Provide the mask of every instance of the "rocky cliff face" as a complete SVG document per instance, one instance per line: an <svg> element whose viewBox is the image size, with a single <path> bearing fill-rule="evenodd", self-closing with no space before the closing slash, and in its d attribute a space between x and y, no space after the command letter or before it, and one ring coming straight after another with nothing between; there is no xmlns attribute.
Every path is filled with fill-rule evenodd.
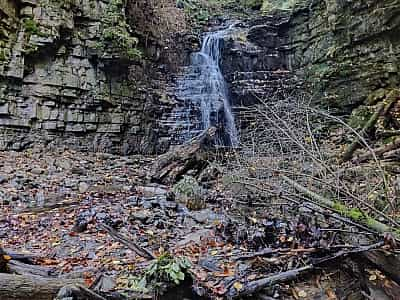
<svg viewBox="0 0 400 300"><path fill-rule="evenodd" d="M356 114L366 106L370 106L383 99L394 89L400 86L400 2L391 0L380 1L376 0L362 1L315 0L311 1L291 1L294 10L274 10L266 12L267 16L253 18L243 23L236 36L232 36L225 41L223 68L226 77L231 86L232 100L238 115L242 114L239 107L251 105L257 102L257 98L268 100L272 96L283 95L298 87L309 92L313 97L314 101L341 114L349 114L355 109ZM276 1L276 8L289 1Z"/></svg>
<svg viewBox="0 0 400 300"><path fill-rule="evenodd" d="M319 96L323 104L347 112L358 105L367 103L369 98L383 97L400 84L400 2L396 0L365 0L351 1L328 0L305 1L295 10L288 23L282 26L281 31L289 36L285 46L288 51L288 67L307 79L315 94Z"/></svg>
<svg viewBox="0 0 400 300"><path fill-rule="evenodd" d="M152 19L162 20L162 16L156 15L150 1L130 1L130 6L126 7L125 2L120 0L74 0L68 1L46 0L32 0L26 1L6 0L0 2L0 149L21 149L33 143L60 144L84 150L124 153L162 151L158 137L163 134L156 128L157 116L162 113L163 103L168 102L164 90L167 79L168 59L163 59L163 51L167 38L155 40L153 35L146 30L147 25L136 22L134 13L141 12L147 22L152 23ZM175 10L173 6L164 5L169 1L162 1L165 9ZM181 16L175 14L175 19L179 21ZM172 27L169 36L175 33ZM136 29L139 33L139 40L136 35Z"/></svg>
<svg viewBox="0 0 400 300"><path fill-rule="evenodd" d="M198 45L198 39L189 34L183 11L175 7L176 2L171 0L153 1L140 0L123 2L119 0L72 0L68 1L46 0L3 0L0 4L0 149L21 149L34 143L59 144L84 150L124 153L150 153L166 151L172 134L165 125L169 111L176 105L171 88L172 74L179 72L179 66L185 65L192 45ZM255 16L236 26L235 34L225 39L222 68L230 89L233 105L240 123L245 117L240 115L240 107L255 104L258 98L267 98L272 95L288 93L294 88L299 87L310 90L317 101L342 113L347 113L361 105L372 105L399 86L400 26L400 3L396 0L377 1L301 0L290 2L291 11L271 11L265 17Z"/></svg>

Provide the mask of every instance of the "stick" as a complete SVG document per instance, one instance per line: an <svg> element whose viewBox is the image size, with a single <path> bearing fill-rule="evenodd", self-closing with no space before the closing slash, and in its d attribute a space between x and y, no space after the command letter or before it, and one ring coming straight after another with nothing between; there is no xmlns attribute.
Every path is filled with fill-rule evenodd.
<svg viewBox="0 0 400 300"><path fill-rule="evenodd" d="M378 148L374 149L375 154L379 157L388 152L399 148L400 146L400 138L396 138L392 143L382 146ZM354 163L361 163L369 159L369 158L373 155L369 152L366 153L359 156L354 159L353 160Z"/></svg>
<svg viewBox="0 0 400 300"><path fill-rule="evenodd" d="M367 122L362 129L360 133L360 135L364 137L368 131L369 131L375 126L376 122L381 114L388 111L392 104L396 101L396 97L392 97L388 96L388 100L383 102L379 103L374 113ZM350 160L354 152L358 147L360 142L360 140L357 136L356 138L350 145L344 153L342 158L344 162Z"/></svg>
<svg viewBox="0 0 400 300"><path fill-rule="evenodd" d="M284 272L268 277L253 281L244 285L244 286L241 290L237 291L235 287L231 287L228 292L228 296L232 298L236 298L250 295L267 287L275 284L280 283L287 281L292 280L305 273L315 268L312 265Z"/></svg>
<svg viewBox="0 0 400 300"><path fill-rule="evenodd" d="M34 265L30 265L14 260L10 260L7 265L7 268L10 273L21 275L34 276L47 277L51 277L54 272L54 269Z"/></svg>
<svg viewBox="0 0 400 300"><path fill-rule="evenodd" d="M152 259L156 258L151 252L147 250L136 244L123 235L119 233L111 227L105 224L100 224L100 228L108 232L112 238L121 243L133 251L140 256L148 259Z"/></svg>

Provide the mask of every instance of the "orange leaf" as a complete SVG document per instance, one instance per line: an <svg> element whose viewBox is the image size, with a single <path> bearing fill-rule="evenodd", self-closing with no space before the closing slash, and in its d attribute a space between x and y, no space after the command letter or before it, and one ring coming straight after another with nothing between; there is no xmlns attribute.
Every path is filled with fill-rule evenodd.
<svg viewBox="0 0 400 300"><path fill-rule="evenodd" d="M7 255L3 255L4 260L9 261L12 259L11 256Z"/></svg>

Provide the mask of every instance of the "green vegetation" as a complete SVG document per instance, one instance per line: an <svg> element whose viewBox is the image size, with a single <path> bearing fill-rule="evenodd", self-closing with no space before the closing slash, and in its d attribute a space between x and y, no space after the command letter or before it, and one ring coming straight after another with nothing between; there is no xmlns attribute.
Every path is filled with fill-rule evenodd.
<svg viewBox="0 0 400 300"><path fill-rule="evenodd" d="M233 15L238 16L246 15L248 12L255 11L259 11L263 4L263 0L176 0L177 7L183 8L194 24L196 26L200 26L207 25L208 21L212 18L223 15L225 16L233 14Z"/></svg>
<svg viewBox="0 0 400 300"><path fill-rule="evenodd" d="M261 10L264 12L268 12L276 10L292 10L299 1L300 0L264 0L262 6Z"/></svg>
<svg viewBox="0 0 400 300"><path fill-rule="evenodd" d="M47 37L48 35L40 30L40 27L38 23L33 19L29 18L25 18L24 20L23 18L23 24L25 31L28 35L35 35L43 37Z"/></svg>
<svg viewBox="0 0 400 300"><path fill-rule="evenodd" d="M26 32L32 35L39 35L40 32L37 23L32 19L26 18L25 20L24 18L23 24Z"/></svg>
<svg viewBox="0 0 400 300"><path fill-rule="evenodd" d="M358 130L363 128L364 126L371 117L373 113L373 109L370 108L372 107L366 106L360 106L353 110L348 122L351 127Z"/></svg>
<svg viewBox="0 0 400 300"><path fill-rule="evenodd" d="M97 48L103 52L114 51L118 51L123 56L131 60L137 59L141 57L141 51L137 49L138 39L130 34L131 29L129 25L127 24L124 11L125 7L125 4L123 0L111 0L108 5L104 13L103 22L103 28L101 34L101 38Z"/></svg>
<svg viewBox="0 0 400 300"><path fill-rule="evenodd" d="M132 277L128 278L128 288L135 292L144 293L148 293L153 290L160 292L162 292L166 286L171 284L178 285L183 281L191 265L190 261L184 257L173 257L170 253L166 252L161 255L148 267L143 276L139 277Z"/></svg>
<svg viewBox="0 0 400 300"><path fill-rule="evenodd" d="M0 61L5 61L7 58L5 54L5 53L4 49L1 49L0 47Z"/></svg>

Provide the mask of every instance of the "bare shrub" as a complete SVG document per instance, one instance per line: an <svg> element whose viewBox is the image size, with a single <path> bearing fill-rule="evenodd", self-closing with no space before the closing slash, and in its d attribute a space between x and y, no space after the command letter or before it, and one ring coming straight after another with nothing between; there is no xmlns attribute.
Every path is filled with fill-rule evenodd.
<svg viewBox="0 0 400 300"><path fill-rule="evenodd" d="M247 128L241 132L241 145L224 163L225 173L224 184L226 189L232 191L232 195L239 203L248 201L249 193L256 193L261 200L254 200L256 205L267 206L283 199L301 202L316 202L321 199L333 202L330 208L339 212L345 206L347 216L353 219L372 218L389 225L399 226L393 216L397 207L395 188L389 173L384 170L375 155L370 163L360 165L353 162L341 163L340 156L345 142L349 142L358 133L339 118L321 110L310 107L310 99L306 94L291 95L271 95L267 100L259 99L259 104L252 107L242 108L242 117L246 116ZM365 139L361 139L364 147L372 151ZM299 192L293 182L304 188L303 192Z"/></svg>

